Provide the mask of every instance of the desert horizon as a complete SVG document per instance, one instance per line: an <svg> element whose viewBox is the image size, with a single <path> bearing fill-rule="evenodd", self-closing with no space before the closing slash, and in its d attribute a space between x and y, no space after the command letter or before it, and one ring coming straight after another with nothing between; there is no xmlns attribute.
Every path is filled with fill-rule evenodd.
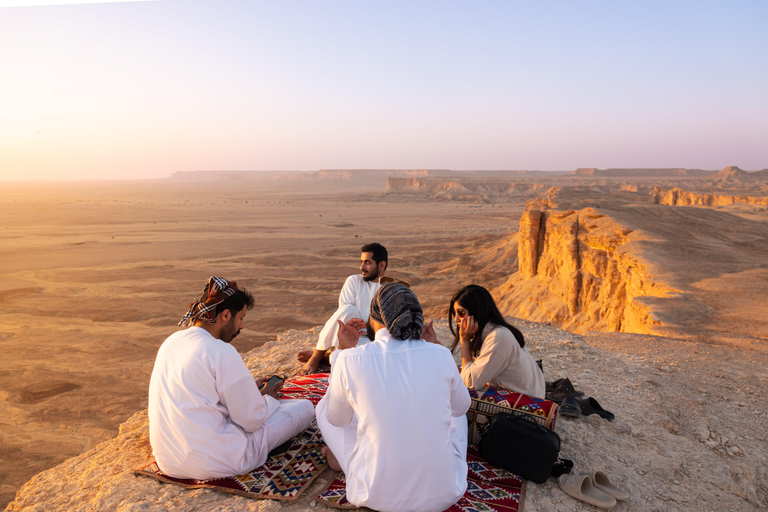
<svg viewBox="0 0 768 512"><path fill-rule="evenodd" d="M759 297L768 279L765 253L768 179L731 167L704 175L663 177L574 175L519 177L455 175L413 177L385 171L306 176L279 175L239 180L224 172L214 181L142 181L132 182L4 184L0 190L3 276L0 286L0 340L9 361L0 375L2 503L9 504L22 484L35 475L114 437L120 424L146 406L146 390L157 347L168 336L210 275L222 275L253 291L256 303L234 345L243 354L276 340L287 331L307 331L320 326L335 308L343 279L358 272L360 245L377 240L390 250L389 274L411 282L429 318L444 319L449 297L457 289L472 282L488 287L509 316L563 327L574 333L640 334L728 348L734 357L765 358L768 302ZM527 255L531 242L520 222L538 210L550 238L573 231L562 222L579 222L579 268L568 269L568 239L553 238L534 253L534 271ZM753 202L691 206L670 205L664 189L719 197L751 197ZM564 270L581 274L580 288L571 294ZM755 374L752 389L766 389L768 374ZM660 350L673 358L679 349L671 343Z"/></svg>

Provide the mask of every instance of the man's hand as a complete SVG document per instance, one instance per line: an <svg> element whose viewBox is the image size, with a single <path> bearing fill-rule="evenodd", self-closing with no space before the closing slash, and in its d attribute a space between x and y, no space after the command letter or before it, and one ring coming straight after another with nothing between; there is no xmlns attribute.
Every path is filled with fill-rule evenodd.
<svg viewBox="0 0 768 512"><path fill-rule="evenodd" d="M268 382L269 378L264 378L262 379L258 379L255 381L257 385L260 389L261 395L267 395L271 396L276 399L280 399L282 395L280 392L283 386L284 382L280 381L275 384L271 387L268 384L262 388L262 385L267 382Z"/></svg>
<svg viewBox="0 0 768 512"><path fill-rule="evenodd" d="M424 324L423 330L423 334L422 336L425 341L436 344L441 345L441 344L437 339L434 329L432 319Z"/></svg>
<svg viewBox="0 0 768 512"><path fill-rule="evenodd" d="M337 336L339 340L339 349L343 350L344 349L353 348L356 346L361 335L366 329L366 323L361 319L355 318L349 320L346 324L339 320L337 320L339 327Z"/></svg>

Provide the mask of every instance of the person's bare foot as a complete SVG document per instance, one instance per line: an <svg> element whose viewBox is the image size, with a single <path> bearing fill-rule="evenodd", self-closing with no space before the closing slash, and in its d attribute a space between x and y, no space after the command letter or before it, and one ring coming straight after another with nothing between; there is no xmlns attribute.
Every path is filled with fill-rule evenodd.
<svg viewBox="0 0 768 512"><path fill-rule="evenodd" d="M307 362L312 356L314 351L312 350L302 350L297 353L297 360L301 362Z"/></svg>
<svg viewBox="0 0 768 512"><path fill-rule="evenodd" d="M300 375L308 375L312 374L316 372L325 355L325 351L321 350L314 350L310 358L306 362L302 369L297 373Z"/></svg>
<svg viewBox="0 0 768 512"><path fill-rule="evenodd" d="M332 454L331 450L326 446L321 449L321 454L326 457L329 466L332 470L337 471L342 471L342 469L333 453Z"/></svg>

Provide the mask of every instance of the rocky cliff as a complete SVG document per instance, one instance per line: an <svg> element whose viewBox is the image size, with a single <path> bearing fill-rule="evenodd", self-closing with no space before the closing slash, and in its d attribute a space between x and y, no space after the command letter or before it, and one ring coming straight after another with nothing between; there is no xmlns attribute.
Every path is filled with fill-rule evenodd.
<svg viewBox="0 0 768 512"><path fill-rule="evenodd" d="M580 210L547 210L529 209L524 212L519 222L518 249L519 272L511 276L495 293L505 313L537 321L552 322L561 327L580 332L594 331L652 333L661 322L655 319L649 306L643 303L646 297L667 297L674 290L650 277L647 264L632 251L633 242L644 239L643 235L590 208Z"/></svg>
<svg viewBox="0 0 768 512"><path fill-rule="evenodd" d="M677 188L665 191L656 186L651 194L655 202L658 204L678 206L705 206L709 207L726 206L737 204L756 205L768 205L768 196L756 196L734 195L712 194L687 191Z"/></svg>

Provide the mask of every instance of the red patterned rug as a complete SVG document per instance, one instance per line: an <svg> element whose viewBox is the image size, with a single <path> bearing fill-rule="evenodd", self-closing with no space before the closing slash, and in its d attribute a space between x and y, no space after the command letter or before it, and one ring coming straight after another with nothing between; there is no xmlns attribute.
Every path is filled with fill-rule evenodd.
<svg viewBox="0 0 768 512"><path fill-rule="evenodd" d="M516 512L521 510L524 499L526 482L521 478L501 468L494 466L481 458L475 446L469 445L467 454L468 472L468 487L462 498L445 512ZM337 473L336 477L329 484L317 497L319 501L334 508L351 509L358 509L346 500L346 481L343 473Z"/></svg>
<svg viewBox="0 0 768 512"><path fill-rule="evenodd" d="M208 488L258 499L292 500L298 498L323 471L327 466L327 462L320 452L324 444L317 424L314 420L303 433L293 438L290 447L284 452L269 457L263 465L246 474L225 478L206 480L177 479L163 474L155 461L133 472L137 474L151 477L161 481L178 485L188 488ZM327 385L328 373L305 376L298 376L286 381L283 390L283 399L296 399L305 398L316 404L325 392Z"/></svg>

